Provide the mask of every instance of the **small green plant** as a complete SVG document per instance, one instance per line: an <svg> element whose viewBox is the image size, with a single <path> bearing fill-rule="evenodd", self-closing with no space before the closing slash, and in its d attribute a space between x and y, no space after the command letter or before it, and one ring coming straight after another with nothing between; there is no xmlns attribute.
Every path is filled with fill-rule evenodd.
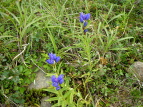
<svg viewBox="0 0 143 107"><path fill-rule="evenodd" d="M56 87L56 89L51 88L53 87L46 89L44 89L44 91L48 91L49 92L54 93L55 97L50 98L47 100L46 101L54 102L54 105L51 107L59 106L63 107L67 106L78 107L83 107L84 104L85 106L87 102L87 104L89 103L85 100L83 98L79 90L78 93L75 89L70 87L68 78L64 77L64 81L65 80L63 84L61 84L61 89L58 89L58 92Z"/></svg>

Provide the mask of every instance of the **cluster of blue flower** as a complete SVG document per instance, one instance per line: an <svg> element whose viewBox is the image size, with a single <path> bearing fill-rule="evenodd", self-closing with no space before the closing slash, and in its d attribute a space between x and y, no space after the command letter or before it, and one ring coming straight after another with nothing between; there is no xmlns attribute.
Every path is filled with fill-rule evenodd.
<svg viewBox="0 0 143 107"><path fill-rule="evenodd" d="M60 88L59 84L62 84L64 81L63 77L65 76L61 74L62 75L59 75L56 79L56 76L54 74L51 78L52 84L55 88L56 86L56 90L59 90Z"/></svg>
<svg viewBox="0 0 143 107"><path fill-rule="evenodd" d="M90 13L86 14L85 14L82 12L81 11L79 19L82 24L83 22L84 29L84 33L85 33L89 30L84 28L86 27L88 23L89 22L86 22L87 19L88 21L90 17Z"/></svg>
<svg viewBox="0 0 143 107"><path fill-rule="evenodd" d="M54 64L55 62L59 62L60 61L60 57L58 56L56 56L56 54L51 53L47 54L49 55L49 59L46 60L46 62L50 64Z"/></svg>

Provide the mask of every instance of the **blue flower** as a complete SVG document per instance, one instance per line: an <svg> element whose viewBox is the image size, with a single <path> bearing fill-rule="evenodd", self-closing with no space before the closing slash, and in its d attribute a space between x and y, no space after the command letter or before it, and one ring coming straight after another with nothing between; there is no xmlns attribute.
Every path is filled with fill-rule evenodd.
<svg viewBox="0 0 143 107"><path fill-rule="evenodd" d="M90 17L90 13L86 14L85 14L82 12L81 11L80 16L79 18L81 23L85 22L84 21L89 19Z"/></svg>
<svg viewBox="0 0 143 107"><path fill-rule="evenodd" d="M85 28L84 33L88 32L88 29L86 29Z"/></svg>
<svg viewBox="0 0 143 107"><path fill-rule="evenodd" d="M56 58L56 54L51 53L47 54L49 55L49 58L54 60Z"/></svg>
<svg viewBox="0 0 143 107"><path fill-rule="evenodd" d="M52 75L51 80L53 83L56 82L58 82L58 80L55 75Z"/></svg>
<svg viewBox="0 0 143 107"><path fill-rule="evenodd" d="M85 28L88 24L89 23L85 20L89 20L90 16L91 16L90 13L86 14L85 14L82 12L81 11L79 19L82 24L83 22L83 27L84 33L88 32L87 28L86 30Z"/></svg>
<svg viewBox="0 0 143 107"><path fill-rule="evenodd" d="M56 87L56 90L59 90L60 88L60 86Z"/></svg>
<svg viewBox="0 0 143 107"><path fill-rule="evenodd" d="M47 59L46 62L50 64L54 64L55 63L54 60L50 59Z"/></svg>
<svg viewBox="0 0 143 107"><path fill-rule="evenodd" d="M46 62L50 64L54 64L55 62L59 62L60 61L60 57L58 56L56 56L56 54L51 53L47 54L49 55L49 59L46 60Z"/></svg>
<svg viewBox="0 0 143 107"><path fill-rule="evenodd" d="M52 85L55 87L59 87L58 83L57 82L53 82Z"/></svg>
<svg viewBox="0 0 143 107"><path fill-rule="evenodd" d="M84 27L86 27L88 23L89 22L84 22Z"/></svg>
<svg viewBox="0 0 143 107"><path fill-rule="evenodd" d="M64 74L63 76L62 74L58 76L58 80L59 84L61 84L65 81L63 80Z"/></svg>
<svg viewBox="0 0 143 107"><path fill-rule="evenodd" d="M84 20L86 20L90 19L90 13L84 15Z"/></svg>
<svg viewBox="0 0 143 107"><path fill-rule="evenodd" d="M54 75L51 76L52 85L57 88L55 89L57 90L61 89L60 88L59 84L62 84L64 81L63 77L65 76L61 74L62 75L59 75L56 79L56 76Z"/></svg>
<svg viewBox="0 0 143 107"><path fill-rule="evenodd" d="M57 56L55 59L55 62L59 62L60 61L60 57Z"/></svg>

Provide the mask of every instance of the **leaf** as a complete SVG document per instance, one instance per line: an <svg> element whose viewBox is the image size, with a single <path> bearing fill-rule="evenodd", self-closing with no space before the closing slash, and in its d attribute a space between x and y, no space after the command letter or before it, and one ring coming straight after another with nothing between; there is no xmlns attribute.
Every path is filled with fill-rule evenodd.
<svg viewBox="0 0 143 107"><path fill-rule="evenodd" d="M26 80L25 78L25 83L30 84L31 82L29 78L27 78Z"/></svg>
<svg viewBox="0 0 143 107"><path fill-rule="evenodd" d="M52 105L52 107L59 107L60 106L57 102L56 104Z"/></svg>
<svg viewBox="0 0 143 107"><path fill-rule="evenodd" d="M33 104L37 107L39 107L41 106L35 103Z"/></svg>
<svg viewBox="0 0 143 107"><path fill-rule="evenodd" d="M23 87L20 88L20 93L22 93L23 94L26 89Z"/></svg>
<svg viewBox="0 0 143 107"><path fill-rule="evenodd" d="M71 92L72 91L69 91L65 93L63 97L64 97L64 99L68 98L70 96Z"/></svg>
<svg viewBox="0 0 143 107"><path fill-rule="evenodd" d="M127 37L119 39L118 38L117 42L123 41L123 40L135 38L133 37Z"/></svg>
<svg viewBox="0 0 143 107"><path fill-rule="evenodd" d="M47 91L53 93L58 94L58 91L54 89L44 89L42 90Z"/></svg>
<svg viewBox="0 0 143 107"><path fill-rule="evenodd" d="M91 75L90 74L90 72L88 72L84 74L81 76L81 78L87 76Z"/></svg>
<svg viewBox="0 0 143 107"><path fill-rule="evenodd" d="M112 50L128 50L130 48L111 48L113 49L109 49Z"/></svg>
<svg viewBox="0 0 143 107"><path fill-rule="evenodd" d="M20 24L20 21L18 19L18 17L17 17L11 12L5 8L3 6L3 9L7 11L12 17L13 15L13 18L18 22L16 23ZM3 15L7 15L7 16L9 15L5 14Z"/></svg>
<svg viewBox="0 0 143 107"><path fill-rule="evenodd" d="M118 18L124 14L120 14L118 15L117 15L111 18L108 22L109 23L113 20L117 18Z"/></svg>
<svg viewBox="0 0 143 107"><path fill-rule="evenodd" d="M54 75L58 76L54 73L46 73L46 76L51 77L53 75Z"/></svg>
<svg viewBox="0 0 143 107"><path fill-rule="evenodd" d="M54 97L50 98L44 101L52 101L59 100L59 98L57 97Z"/></svg>
<svg viewBox="0 0 143 107"><path fill-rule="evenodd" d="M70 99L70 103L74 102L73 101L74 90L71 90Z"/></svg>
<svg viewBox="0 0 143 107"><path fill-rule="evenodd" d="M62 101L62 107L66 107L66 105L67 105L65 101Z"/></svg>
<svg viewBox="0 0 143 107"><path fill-rule="evenodd" d="M14 37L12 36L0 36L0 39L10 37Z"/></svg>

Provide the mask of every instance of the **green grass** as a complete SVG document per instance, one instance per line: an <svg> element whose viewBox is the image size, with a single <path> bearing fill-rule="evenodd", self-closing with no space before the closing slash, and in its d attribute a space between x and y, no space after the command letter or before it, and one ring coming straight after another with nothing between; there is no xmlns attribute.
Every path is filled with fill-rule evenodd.
<svg viewBox="0 0 143 107"><path fill-rule="evenodd" d="M131 72L126 72L130 65L136 61L143 61L143 43L142 33L143 21L143 17L142 13L143 1L135 0L122 0L118 1L114 0L6 0L2 0L0 8L0 47L0 82L1 86L0 95L0 103L9 105L13 104L14 105L40 105L40 97L46 95L50 96L52 105L56 105L64 107L69 104L76 107L104 107L117 106L129 107L133 106L140 107L142 106L143 87L138 82ZM62 85L62 89L57 92L53 86L43 91L47 91L50 93L44 92L37 92L37 100L35 101L34 95L27 91L27 86L33 81L35 76L34 73L42 69L48 76L55 75L64 74L65 83ZM89 31L85 34L83 32L83 25L79 21L79 12L90 13L91 17L87 27ZM52 52L61 57L61 61L54 65L50 65L44 61L48 58L47 53L51 53ZM29 97L34 100L29 101ZM65 103L62 103L63 99Z"/></svg>

